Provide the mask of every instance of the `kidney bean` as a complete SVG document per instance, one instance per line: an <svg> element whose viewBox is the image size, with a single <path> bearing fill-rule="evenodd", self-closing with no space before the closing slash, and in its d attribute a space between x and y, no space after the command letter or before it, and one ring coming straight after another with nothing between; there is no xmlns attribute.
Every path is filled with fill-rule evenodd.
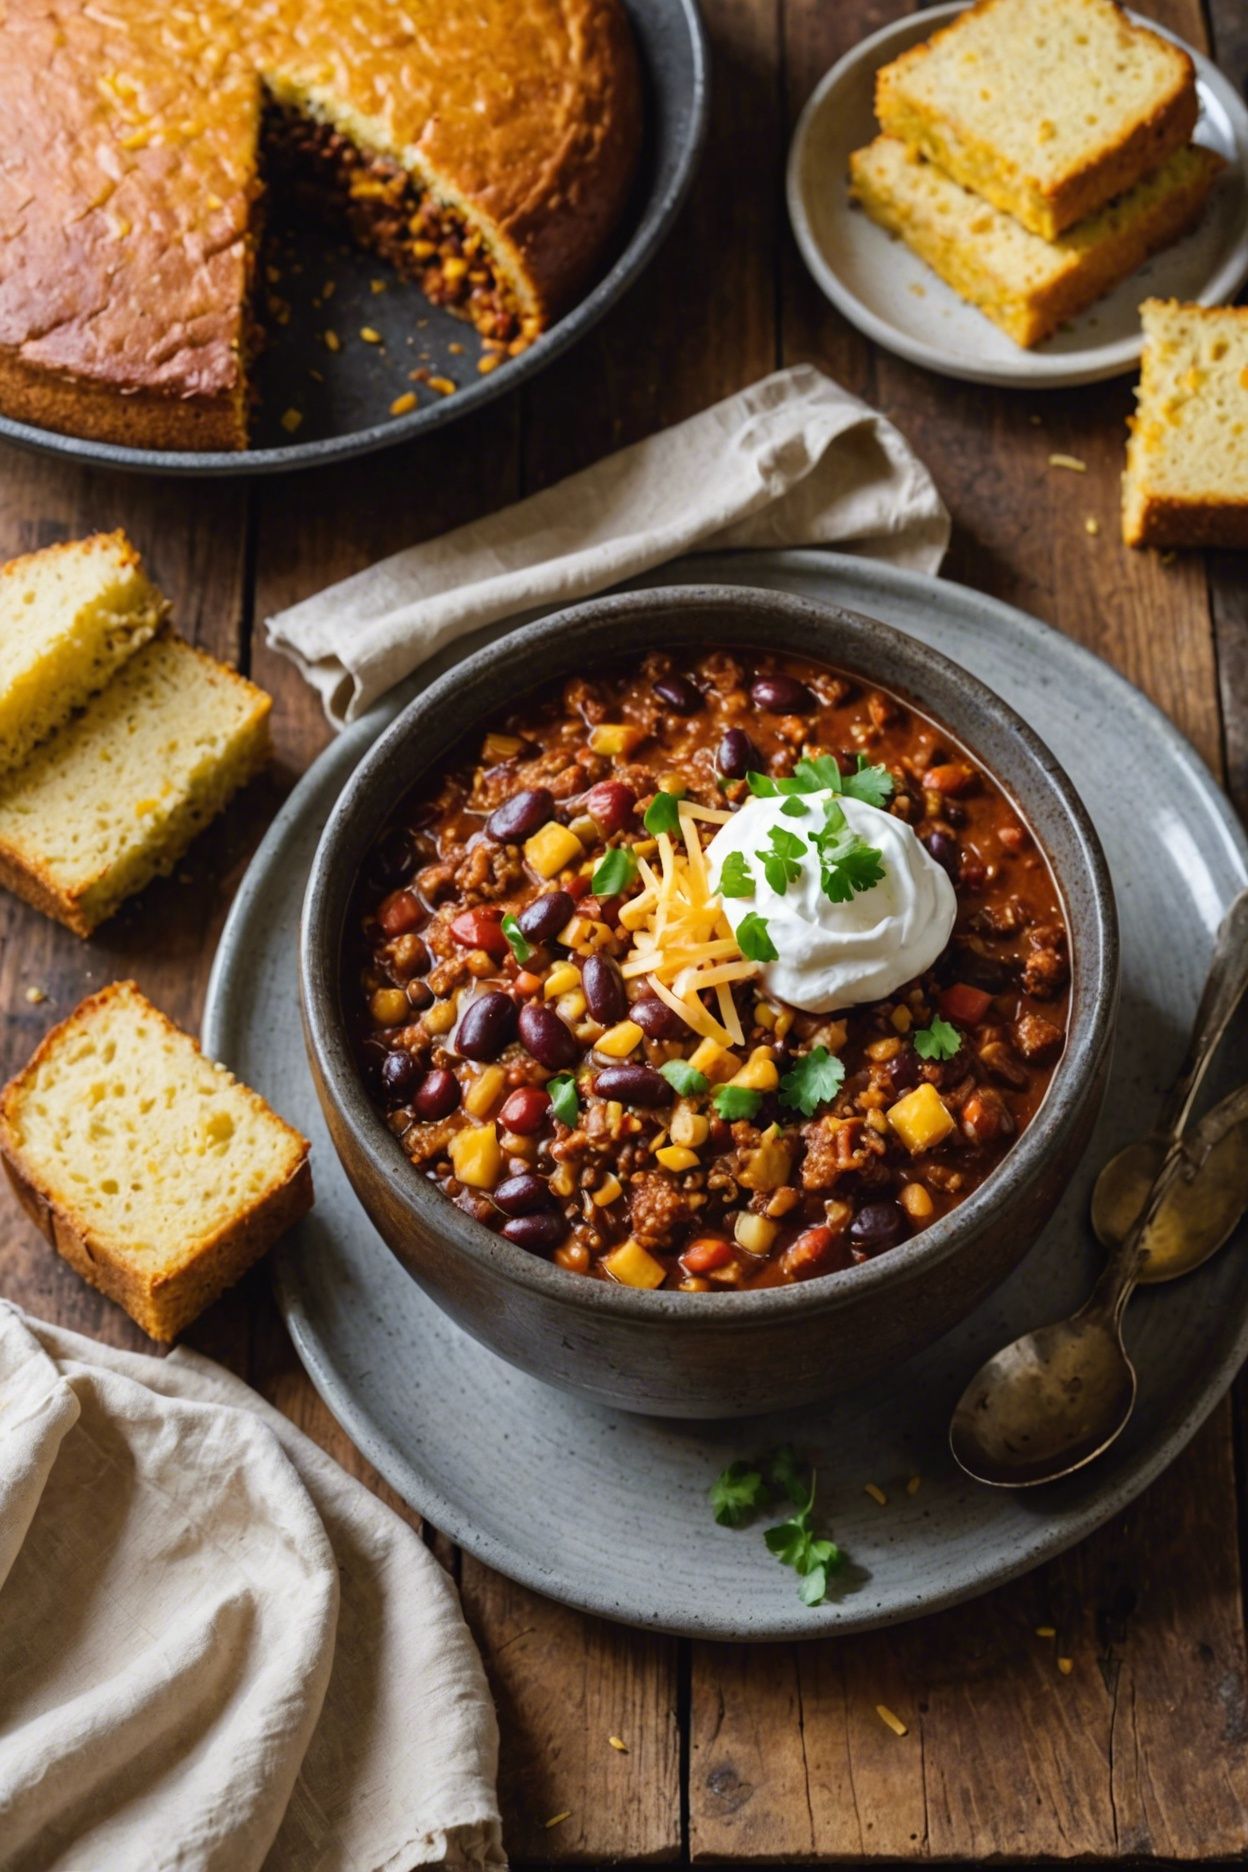
<svg viewBox="0 0 1248 1872"><path fill-rule="evenodd" d="M716 755L716 765L719 772L724 778L735 779L744 778L748 771L757 770L761 764L759 755L747 734L741 728L729 728L720 740Z"/></svg>
<svg viewBox="0 0 1248 1872"><path fill-rule="evenodd" d="M378 924L387 937L397 937L417 930L425 919L425 913L417 898L409 890L401 889L390 894L381 904L378 911Z"/></svg>
<svg viewBox="0 0 1248 1872"><path fill-rule="evenodd" d="M629 1017L639 1026L648 1038L656 1040L681 1039L689 1033L688 1023L657 996L647 995L636 1000L627 1011Z"/></svg>
<svg viewBox="0 0 1248 1872"><path fill-rule="evenodd" d="M733 1258L733 1247L726 1238L718 1236L704 1236L696 1239L687 1246L680 1256L682 1265L688 1273L698 1275L710 1272L727 1265Z"/></svg>
<svg viewBox="0 0 1248 1872"><path fill-rule="evenodd" d="M386 1054L381 1064L381 1078L383 1086L388 1093L401 1097L406 1096L415 1086L421 1075L421 1065L411 1053L403 1049L396 1049Z"/></svg>
<svg viewBox="0 0 1248 1872"><path fill-rule="evenodd" d="M792 676L782 673L776 673L769 676L759 676L751 687L751 699L755 707L764 711L782 714L804 714L813 711L816 706L816 699L808 688Z"/></svg>
<svg viewBox="0 0 1248 1872"><path fill-rule="evenodd" d="M460 1085L453 1072L444 1068L436 1068L426 1075L412 1102L417 1113L423 1120L433 1121L446 1117L459 1106L461 1094Z"/></svg>
<svg viewBox="0 0 1248 1872"><path fill-rule="evenodd" d="M456 941L466 947L480 949L498 960L504 960L509 952L508 940L501 927L501 914L496 908L480 907L465 910L451 921L450 931Z"/></svg>
<svg viewBox="0 0 1248 1872"><path fill-rule="evenodd" d="M858 1212L849 1228L849 1236L855 1247L869 1254L876 1254L894 1246L902 1233L903 1215L898 1205L891 1201L879 1201L864 1205Z"/></svg>
<svg viewBox="0 0 1248 1872"><path fill-rule="evenodd" d="M900 1094L918 1085L921 1075L920 1061L912 1048L906 1047L887 1062L887 1072L893 1090Z"/></svg>
<svg viewBox="0 0 1248 1872"><path fill-rule="evenodd" d="M492 1201L508 1216L524 1215L550 1206L553 1200L545 1178L531 1172L524 1172L509 1177L498 1184L492 1193Z"/></svg>
<svg viewBox="0 0 1248 1872"><path fill-rule="evenodd" d="M689 716L700 712L704 705L703 695L689 677L678 675L667 675L656 680L653 685L653 692L673 712L682 716Z"/></svg>
<svg viewBox="0 0 1248 1872"><path fill-rule="evenodd" d="M785 1250L781 1258L781 1265L784 1271L795 1279L805 1278L825 1271L837 1238L832 1228L826 1225L816 1225L801 1231Z"/></svg>
<svg viewBox="0 0 1248 1872"><path fill-rule="evenodd" d="M473 1000L460 1020L455 1042L458 1051L465 1057L480 1061L493 1061L512 1038L516 1029L517 1017L515 1003L502 991L490 991Z"/></svg>
<svg viewBox="0 0 1248 1872"><path fill-rule="evenodd" d="M582 986L590 1016L606 1025L612 1025L622 1020L629 1011L624 981L617 963L610 957L595 953L584 962L582 973Z"/></svg>
<svg viewBox="0 0 1248 1872"><path fill-rule="evenodd" d="M643 1106L655 1106L671 1102L675 1094L667 1081L655 1070L642 1064L624 1063L599 1070L594 1080L594 1091L601 1097Z"/></svg>
<svg viewBox="0 0 1248 1872"><path fill-rule="evenodd" d="M926 835L923 842L932 858L941 865L956 886L959 881L961 865L958 848L955 841L948 834L938 831L934 831Z"/></svg>
<svg viewBox="0 0 1248 1872"><path fill-rule="evenodd" d="M504 1102L499 1113L499 1121L505 1130L520 1136L531 1135L541 1128L551 1103L550 1095L542 1088L535 1086L521 1086L510 1094Z"/></svg>
<svg viewBox="0 0 1248 1872"><path fill-rule="evenodd" d="M582 802L584 810L592 817L605 837L622 829L632 817L636 802L636 796L632 788L619 781L608 780L598 783L589 789Z"/></svg>
<svg viewBox="0 0 1248 1872"><path fill-rule="evenodd" d="M531 943L539 944L551 941L573 916L575 907L573 898L567 891L557 890L535 898L519 912L517 919L521 932Z"/></svg>
<svg viewBox="0 0 1248 1872"><path fill-rule="evenodd" d="M521 790L502 803L487 819L485 828L491 837L505 843L519 843L535 832L553 816L555 801L549 789L539 787Z"/></svg>
<svg viewBox="0 0 1248 1872"><path fill-rule="evenodd" d="M519 1012L519 1034L521 1042L538 1063L552 1070L567 1069L581 1058L581 1047L575 1036L552 1007L535 1003L526 1003Z"/></svg>
<svg viewBox="0 0 1248 1872"><path fill-rule="evenodd" d="M503 1224L501 1232L508 1240L530 1251L553 1250L562 1244L569 1232L567 1220L561 1211L549 1209L514 1217Z"/></svg>

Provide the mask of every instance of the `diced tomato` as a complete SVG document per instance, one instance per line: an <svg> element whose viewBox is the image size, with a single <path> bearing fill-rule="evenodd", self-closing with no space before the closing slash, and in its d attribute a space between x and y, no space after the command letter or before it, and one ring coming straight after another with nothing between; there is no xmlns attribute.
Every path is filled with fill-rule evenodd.
<svg viewBox="0 0 1248 1872"><path fill-rule="evenodd" d="M522 998L531 998L540 992L543 984L541 977L526 969L522 969L517 972L514 983L515 992Z"/></svg>
<svg viewBox="0 0 1248 1872"><path fill-rule="evenodd" d="M964 983L955 983L941 994L939 1005L942 1016L966 1026L976 1026L984 1020L992 1005L992 996L983 990Z"/></svg>
<svg viewBox="0 0 1248 1872"><path fill-rule="evenodd" d="M723 1237L708 1236L697 1239L688 1246L681 1256L681 1264L689 1274L703 1274L725 1267L733 1258L732 1244Z"/></svg>
<svg viewBox="0 0 1248 1872"><path fill-rule="evenodd" d="M976 777L974 771L964 763L949 762L933 767L924 773L922 783L924 787L948 796L955 796L965 793L974 785Z"/></svg>
<svg viewBox="0 0 1248 1872"><path fill-rule="evenodd" d="M390 894L381 904L378 911L378 923L386 936L393 937L408 934L418 929L424 920L424 912L417 898L409 890L401 889Z"/></svg>
<svg viewBox="0 0 1248 1872"><path fill-rule="evenodd" d="M497 909L479 907L466 910L452 920L450 927L451 933L457 942L466 947L480 949L501 962L510 952L506 936L501 927L501 914Z"/></svg>
<svg viewBox="0 0 1248 1872"><path fill-rule="evenodd" d="M561 886L574 900L578 901L589 894L591 886L590 877L580 874L575 874Z"/></svg>

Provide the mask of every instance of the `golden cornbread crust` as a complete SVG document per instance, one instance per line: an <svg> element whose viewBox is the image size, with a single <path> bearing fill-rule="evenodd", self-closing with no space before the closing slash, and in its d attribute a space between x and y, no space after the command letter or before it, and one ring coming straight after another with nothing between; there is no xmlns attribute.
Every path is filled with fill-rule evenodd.
<svg viewBox="0 0 1248 1872"><path fill-rule="evenodd" d="M125 0L89 10L73 0L8 0L0 9L0 103L7 129L0 173L0 411L46 428L145 448L213 448L245 446L247 328L254 267L256 203L263 186L262 107L266 95L340 131L366 154L392 162L484 236L489 259L536 331L583 286L620 218L635 170L641 135L640 81L631 33L618 0L408 0L400 10L391 0L205 0L194 8Z"/></svg>

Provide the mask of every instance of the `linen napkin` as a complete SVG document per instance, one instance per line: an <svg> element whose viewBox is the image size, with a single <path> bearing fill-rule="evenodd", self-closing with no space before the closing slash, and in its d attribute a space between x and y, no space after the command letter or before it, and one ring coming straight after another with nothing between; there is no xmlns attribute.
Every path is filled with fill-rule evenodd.
<svg viewBox="0 0 1248 1872"><path fill-rule="evenodd" d="M341 728L437 651L476 629L526 613L575 602L694 549L835 545L910 568L934 573L948 545L951 521L928 472L893 425L809 364L777 372L702 412L491 516L401 552L267 620L269 643L291 658L318 691L331 723Z"/></svg>
<svg viewBox="0 0 1248 1872"><path fill-rule="evenodd" d="M474 1872L505 1865L494 1789L498 1732L484 1674L446 1574L418 1536L242 1382L186 1349L161 1359L115 1350L28 1317L0 1301L0 1865L8 1872L396 1872L433 1862Z"/></svg>

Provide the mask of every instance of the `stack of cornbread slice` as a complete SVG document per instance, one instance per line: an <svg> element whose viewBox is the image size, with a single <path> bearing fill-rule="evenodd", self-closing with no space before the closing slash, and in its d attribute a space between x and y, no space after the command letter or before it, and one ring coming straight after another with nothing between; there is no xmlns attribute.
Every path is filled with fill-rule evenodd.
<svg viewBox="0 0 1248 1872"><path fill-rule="evenodd" d="M167 630L168 604L144 573L137 551L118 531L32 553L0 569L0 883L84 938L154 876L171 869L196 835L268 758L270 698L261 690Z"/></svg>
<svg viewBox="0 0 1248 1872"><path fill-rule="evenodd" d="M1174 43L1128 20L1113 0L980 0L949 26L879 70L875 105L883 134L851 157L851 191L873 220L899 236L947 282L1023 347L1034 346L1190 228L1197 221L1223 163L1216 153L1190 142L1198 111L1192 59Z"/></svg>

